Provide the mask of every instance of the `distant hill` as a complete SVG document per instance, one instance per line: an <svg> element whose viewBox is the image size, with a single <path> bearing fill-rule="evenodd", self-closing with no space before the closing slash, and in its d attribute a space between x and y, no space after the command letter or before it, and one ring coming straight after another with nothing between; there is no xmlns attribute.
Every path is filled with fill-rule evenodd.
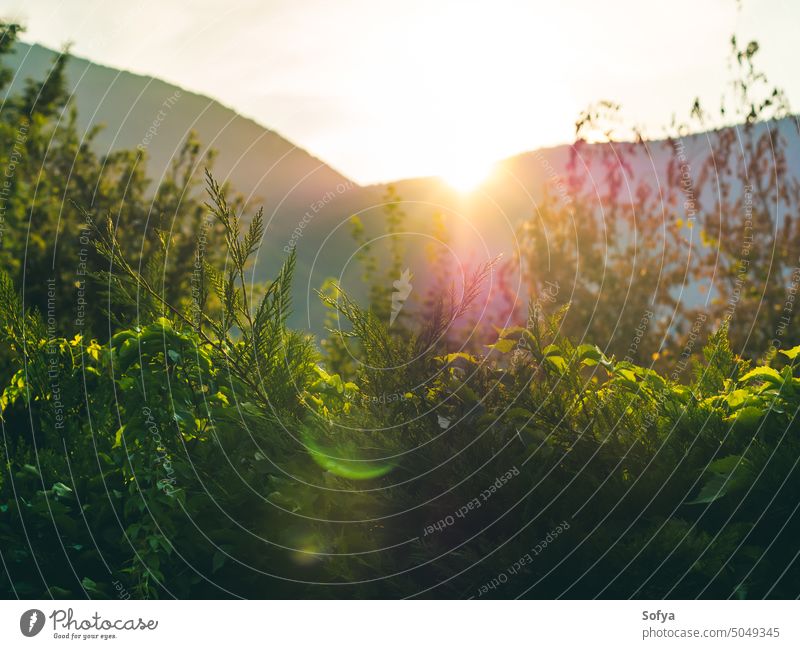
<svg viewBox="0 0 800 649"><path fill-rule="evenodd" d="M102 152L144 145L149 157L148 168L151 176L157 179L169 166L170 159L190 130L196 131L204 145L218 150L216 168L219 175L229 180L245 193L260 196L276 207L281 203L292 205L310 200L322 189L334 188L348 179L302 149L270 130L224 106L217 101L182 89L158 79L111 68L71 55L67 67L67 75L78 111L80 124L84 129L98 123L106 126L96 141ZM27 77L42 78L51 66L55 52L41 46L19 43L7 62L18 70L11 91L20 88Z"/></svg>
<svg viewBox="0 0 800 649"><path fill-rule="evenodd" d="M308 211L316 217L335 200L352 199L346 193L358 191L358 186L346 177L268 128L240 115L213 99L190 92L155 78L114 69L72 55L67 63L67 77L78 111L79 127L85 130L100 123L105 127L95 141L99 153L144 147L148 156L148 175L156 181L164 174L190 130L195 130L204 146L217 150L214 172L218 180L227 181L252 204L264 205L268 227L258 263L258 279L273 274L285 255L283 249L290 241L291 234ZM26 78L42 79L47 73L57 52L41 46L18 43L15 49L4 61L17 71L10 92L21 90ZM300 259L300 272L302 277L304 259Z"/></svg>
<svg viewBox="0 0 800 649"><path fill-rule="evenodd" d="M257 261L256 280L272 276L284 257L287 246L296 245L298 253L294 325L318 329L322 308L313 292L327 276L340 277L344 286L360 296L360 272L353 257L357 250L349 234L348 216L358 213L370 234L383 234L381 215L387 185L359 186L326 164L271 130L208 97L192 93L157 79L111 68L72 56L66 70L83 130L100 123L106 126L96 141L99 153L144 146L149 156L148 173L156 181L164 172L190 130L197 132L202 142L218 152L214 170L218 179L228 181L253 204L264 204L268 229ZM478 191L463 196L436 178L406 179L393 183L409 217L404 241L409 252L409 266L422 266L417 263L426 246L431 245L432 217L437 212L445 215L449 240L448 253L462 265L471 266L501 253L511 257L515 251L515 233L520 220L533 216L548 184L556 187L569 159L570 145L515 156L499 163L496 172ZM41 46L20 43L6 61L18 71L11 90L20 88L26 77L43 78L57 53ZM667 157L664 148L654 143L652 160L642 153L634 162L635 174L656 186L663 181ZM800 170L800 141L795 124L789 120L779 126L790 142L789 169ZM700 160L714 140L702 133L685 139L688 159ZM599 172L589 164L585 172L594 176Z"/></svg>

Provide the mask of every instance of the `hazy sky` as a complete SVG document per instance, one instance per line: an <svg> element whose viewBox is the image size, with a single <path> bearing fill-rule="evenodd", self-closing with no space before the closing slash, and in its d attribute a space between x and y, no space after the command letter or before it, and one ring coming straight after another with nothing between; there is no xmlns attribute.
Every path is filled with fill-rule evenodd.
<svg viewBox="0 0 800 649"><path fill-rule="evenodd" d="M697 94L717 103L725 80L729 37L735 30L743 40L757 37L762 43L761 63L776 84L782 85L795 100L800 102L800 76L796 72L800 3L796 0L744 0L742 13L737 13L735 0L674 0L659 2L637 0L491 1L405 0L220 0L107 2L99 0L2 0L0 15L27 24L26 40L56 48L71 40L74 53L100 63L154 76L210 96L288 137L358 181L369 182L411 176L462 173L514 153L571 140L577 113L593 100L608 99L621 103L629 120L653 128L668 121L673 113L685 114Z"/></svg>

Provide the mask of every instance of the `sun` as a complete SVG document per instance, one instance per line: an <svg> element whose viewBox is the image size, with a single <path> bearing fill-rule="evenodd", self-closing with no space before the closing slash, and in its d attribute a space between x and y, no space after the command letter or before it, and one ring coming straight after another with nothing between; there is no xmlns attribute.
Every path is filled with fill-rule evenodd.
<svg viewBox="0 0 800 649"><path fill-rule="evenodd" d="M494 163L488 163L483 161L463 159L457 161L452 168L443 173L439 176L444 182L454 189L461 193L469 193L479 188L490 176L494 167Z"/></svg>

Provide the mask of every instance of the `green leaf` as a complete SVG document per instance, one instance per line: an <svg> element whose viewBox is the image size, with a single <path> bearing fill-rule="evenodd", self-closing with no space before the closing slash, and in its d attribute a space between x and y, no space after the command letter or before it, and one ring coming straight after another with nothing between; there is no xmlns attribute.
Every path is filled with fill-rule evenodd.
<svg viewBox="0 0 800 649"><path fill-rule="evenodd" d="M719 474L713 474L703 486L695 499L686 502L687 505L709 504L723 497L727 492L727 477Z"/></svg>
<svg viewBox="0 0 800 649"><path fill-rule="evenodd" d="M731 409L736 409L743 405L748 398L752 396L750 390L738 389L727 395L724 399Z"/></svg>
<svg viewBox="0 0 800 649"><path fill-rule="evenodd" d="M746 406L738 410L732 415L725 418L725 422L731 425L739 432L747 432L755 430L765 413L762 408L754 406Z"/></svg>
<svg viewBox="0 0 800 649"><path fill-rule="evenodd" d="M517 326L508 327L500 329L496 327L494 328L497 330L499 338L506 338L519 337L525 334L527 331L525 327Z"/></svg>
<svg viewBox="0 0 800 649"><path fill-rule="evenodd" d="M707 468L708 471L720 474L728 474L734 471L737 466L739 465L742 460L741 456L731 455L714 461L709 464Z"/></svg>
<svg viewBox="0 0 800 649"><path fill-rule="evenodd" d="M773 368L769 367L758 367L747 373L739 379L739 383L743 383L753 379L757 379L769 381L779 385L784 381L779 372Z"/></svg>
<svg viewBox="0 0 800 649"><path fill-rule="evenodd" d="M52 491L59 497L66 497L70 496L73 492L71 488L61 482L55 482L52 487Z"/></svg>
<svg viewBox="0 0 800 649"><path fill-rule="evenodd" d="M478 364L479 360L474 356L470 354L463 352L457 352L455 353L451 353L444 356L437 357L437 361L438 360L446 364L452 363L458 360L463 360L469 363Z"/></svg>
<svg viewBox="0 0 800 649"><path fill-rule="evenodd" d="M226 563L227 556L218 550L214 554L212 561L212 572L215 573Z"/></svg>
<svg viewBox="0 0 800 649"><path fill-rule="evenodd" d="M545 356L545 361L551 365L560 372L566 371L567 367L567 363L565 359L561 356L555 355Z"/></svg>
<svg viewBox="0 0 800 649"><path fill-rule="evenodd" d="M697 497L693 500L685 502L689 505L712 503L727 495L743 489L751 482L752 475L748 461L740 456L727 456L710 463L705 472L710 475L701 489Z"/></svg>
<svg viewBox="0 0 800 649"><path fill-rule="evenodd" d="M779 353L787 357L791 360L794 361L800 353L800 345L798 345L788 350L780 350Z"/></svg>
<svg viewBox="0 0 800 649"><path fill-rule="evenodd" d="M550 344L545 347L542 351L542 353L545 357L556 356L563 356L563 352L559 347L554 344Z"/></svg>
<svg viewBox="0 0 800 649"><path fill-rule="evenodd" d="M124 431L127 425L123 425L116 431L114 444L113 444L112 448L117 448L121 446L123 441Z"/></svg>
<svg viewBox="0 0 800 649"><path fill-rule="evenodd" d="M617 366L614 371L615 375L621 377L625 380L630 382L636 385L638 377L636 373L632 370L628 368L622 367Z"/></svg>
<svg viewBox="0 0 800 649"><path fill-rule="evenodd" d="M576 356L579 361L589 366L601 363L605 358L598 346L590 344L581 344L576 349Z"/></svg>
<svg viewBox="0 0 800 649"><path fill-rule="evenodd" d="M501 353L507 353L514 349L516 342L510 339L499 339L496 343L486 346L489 348L497 351Z"/></svg>

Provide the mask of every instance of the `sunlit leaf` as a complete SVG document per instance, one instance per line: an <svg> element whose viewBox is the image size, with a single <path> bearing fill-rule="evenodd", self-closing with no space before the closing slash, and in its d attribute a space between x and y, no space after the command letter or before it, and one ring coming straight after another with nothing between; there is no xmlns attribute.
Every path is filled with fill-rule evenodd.
<svg viewBox="0 0 800 649"><path fill-rule="evenodd" d="M486 346L492 349L501 353L507 353L513 350L517 343L510 339L499 339L496 343Z"/></svg>

